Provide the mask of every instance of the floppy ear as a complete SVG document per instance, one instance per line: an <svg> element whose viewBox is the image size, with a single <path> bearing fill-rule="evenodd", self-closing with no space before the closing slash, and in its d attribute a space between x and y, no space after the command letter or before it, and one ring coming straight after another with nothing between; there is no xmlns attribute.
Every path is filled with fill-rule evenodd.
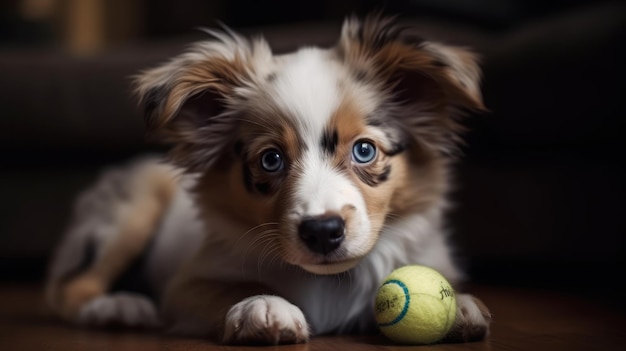
<svg viewBox="0 0 626 351"><path fill-rule="evenodd" d="M146 128L148 133L165 142L175 144L170 154L175 163L191 171L201 171L211 167L227 154L223 150L231 144L237 125L235 116L238 97L235 90L251 81L253 69L252 64L253 57L259 55L272 56L269 48L263 40L258 40L252 45L245 39L232 32L225 33L209 31L217 40L198 43L187 52L158 67L142 72L135 80L135 91L144 110Z"/></svg>
<svg viewBox="0 0 626 351"><path fill-rule="evenodd" d="M429 42L405 34L405 28L397 26L392 18L385 18L375 15L366 18L362 21L352 18L345 21L338 49L339 54L355 72L357 76L378 87L387 95L384 118L408 131L414 141L421 145L449 154L453 153L461 140L458 135L463 129L458 120L469 110L484 110L480 88L481 73L477 63L477 56L466 49ZM385 121L377 121L379 125Z"/></svg>

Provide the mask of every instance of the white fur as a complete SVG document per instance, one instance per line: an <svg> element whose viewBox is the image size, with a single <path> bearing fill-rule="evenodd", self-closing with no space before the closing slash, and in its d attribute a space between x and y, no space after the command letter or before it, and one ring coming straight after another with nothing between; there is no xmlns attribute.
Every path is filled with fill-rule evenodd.
<svg viewBox="0 0 626 351"><path fill-rule="evenodd" d="M358 188L346 176L335 169L323 158L322 151L317 148L312 148L303 155L301 175L295 188L295 193L293 197L294 204L288 215L289 220L298 224L303 218L320 216L329 213L339 214L344 208L349 207L353 208L354 218L347 226L351 232L346 235L353 237L343 248L349 257L364 255L369 247L365 248L366 238L363 233L370 233L370 224L364 200Z"/></svg>
<svg viewBox="0 0 626 351"><path fill-rule="evenodd" d="M228 312L226 316L225 329L223 341L227 343L240 343L252 340L260 340L259 333L269 344L277 344L284 341L281 337L293 338L288 342L302 342L308 340L309 332L305 317L299 308L282 298L277 296L260 295L247 298L232 307Z"/></svg>
<svg viewBox="0 0 626 351"><path fill-rule="evenodd" d="M300 134L308 145L318 145L324 127L337 108L341 98L338 86L339 73L340 67L329 60L329 51L315 48L307 48L290 55L279 58L280 68L278 72L270 95L273 99L273 103L280 107L289 114L299 128Z"/></svg>

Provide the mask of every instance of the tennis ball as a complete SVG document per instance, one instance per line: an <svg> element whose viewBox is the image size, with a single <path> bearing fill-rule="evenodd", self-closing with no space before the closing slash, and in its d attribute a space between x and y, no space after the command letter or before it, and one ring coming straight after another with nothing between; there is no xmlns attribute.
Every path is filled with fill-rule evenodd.
<svg viewBox="0 0 626 351"><path fill-rule="evenodd" d="M381 332L390 339L396 342L406 344L429 344L437 342L447 334L453 325L456 317L456 299L453 289L447 280L438 272L430 268L423 266L412 265L399 268L394 271L387 277L378 290L375 302L375 315Z"/></svg>

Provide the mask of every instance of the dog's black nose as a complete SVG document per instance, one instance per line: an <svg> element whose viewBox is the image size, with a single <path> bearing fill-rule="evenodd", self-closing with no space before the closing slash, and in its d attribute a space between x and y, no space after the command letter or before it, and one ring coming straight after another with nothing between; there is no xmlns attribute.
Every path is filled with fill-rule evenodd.
<svg viewBox="0 0 626 351"><path fill-rule="evenodd" d="M314 252L322 254L327 254L337 249L341 244L345 237L344 233L345 227L344 221L341 217L335 216L330 217L323 217L311 218L303 220L299 227L299 236L304 241L308 248Z"/></svg>

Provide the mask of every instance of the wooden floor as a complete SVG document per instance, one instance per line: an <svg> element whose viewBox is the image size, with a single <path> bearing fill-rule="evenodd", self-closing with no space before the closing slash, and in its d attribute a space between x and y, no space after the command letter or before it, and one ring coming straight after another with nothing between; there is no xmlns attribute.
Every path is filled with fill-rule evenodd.
<svg viewBox="0 0 626 351"><path fill-rule="evenodd" d="M343 337L317 337L307 344L260 348L256 347L230 347L215 345L201 339L172 338L137 332L84 330L65 325L48 314L42 304L40 289L30 286L0 285L0 351L23 350L56 350L63 351L86 350L142 351L149 350L257 350L261 349L286 351L347 350L500 350L624 350L626 343L626 316L589 301L558 293L485 286L475 287L472 291L483 299L491 309L494 315L491 335L486 341L466 344L423 346L395 346L379 336Z"/></svg>

